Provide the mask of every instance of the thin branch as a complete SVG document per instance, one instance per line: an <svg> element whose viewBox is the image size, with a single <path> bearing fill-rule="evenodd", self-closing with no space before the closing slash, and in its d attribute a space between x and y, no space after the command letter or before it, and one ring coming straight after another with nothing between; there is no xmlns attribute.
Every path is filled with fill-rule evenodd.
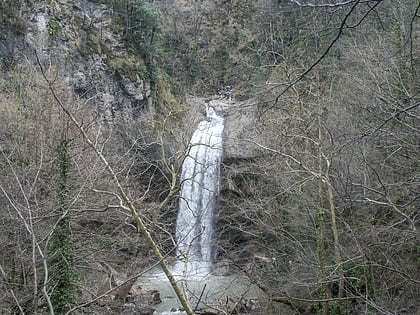
<svg viewBox="0 0 420 315"><path fill-rule="evenodd" d="M137 278L151 270L158 265L159 265L159 261L142 272L135 275L127 279L120 284L115 286L116 287L111 288L105 292L89 301L80 304L74 307L65 313L64 315L66 315L70 314L76 310L81 308L84 307L88 306L104 297L109 294L118 289L130 281L131 281Z"/></svg>
<svg viewBox="0 0 420 315"><path fill-rule="evenodd" d="M284 153L275 149L270 148L263 145L253 140L246 140L251 143L263 149L273 153L278 154L282 156L287 158L292 161L298 165L304 170L308 173L315 177L319 178L323 178L322 174L315 172L311 170L303 164L303 163L293 156L286 153Z"/></svg>
<svg viewBox="0 0 420 315"><path fill-rule="evenodd" d="M387 201L389 202L383 202L367 198L365 198L366 201L372 204L388 206L392 208L400 215L410 222L411 227L413 231L416 231L415 222L408 215L404 213L395 206L395 204L390 201L388 197L387 196Z"/></svg>
<svg viewBox="0 0 420 315"><path fill-rule="evenodd" d="M390 121L395 118L399 115L403 113L408 113L408 111L417 107L420 105L420 102L418 102L414 104L400 110L391 115L390 117L381 123L381 124L371 131L364 134L360 137L362 138L366 136L371 135L375 133L379 130L386 124Z"/></svg>
<svg viewBox="0 0 420 315"><path fill-rule="evenodd" d="M11 288L10 292L12 296L15 301L17 306L18 306L19 310L20 311L22 315L26 314L25 313L16 296L13 290Z"/></svg>
<svg viewBox="0 0 420 315"><path fill-rule="evenodd" d="M376 264L367 265L370 266L377 267L389 270L399 274L405 277L406 279L407 280L413 282L417 284L420 284L420 280L415 279L413 278L409 275L399 270L386 266L375 263Z"/></svg>
<svg viewBox="0 0 420 315"><path fill-rule="evenodd" d="M54 315L54 312L52 304L46 288L48 281L49 274L47 261L43 251L37 239L33 228L32 213L29 201L19 178L11 164L10 160L8 159L2 151L3 155L6 159L11 169L13 174L27 205L24 209L28 211L29 222L24 216L21 210L16 202L12 198L3 186L0 183L0 189L10 204L15 210L22 221L28 233L31 237L32 241L32 258L34 277L34 297L36 297L38 293L38 286L36 262L36 252L38 252L41 258L44 271L44 277L43 284L41 288L42 293L45 298L48 305L48 309L51 315Z"/></svg>
<svg viewBox="0 0 420 315"><path fill-rule="evenodd" d="M73 209L70 211L78 213L91 212L105 212L111 209L122 209L128 211L130 210L126 207L122 207L121 205L107 205L106 207L99 209L92 208L78 209Z"/></svg>
<svg viewBox="0 0 420 315"><path fill-rule="evenodd" d="M357 1L358 3L358 0L350 0L342 2L334 3L330 4L326 3L320 4L303 4L296 0L288 0L291 2L301 7L336 7L348 5Z"/></svg>
<svg viewBox="0 0 420 315"><path fill-rule="evenodd" d="M407 40L408 41L410 42L410 56L412 71L414 71L414 63L413 44L413 37L412 39L413 33L413 27L414 21L416 17L419 17L418 13L420 9L420 1L416 8L415 13L414 13L410 22L409 36Z"/></svg>
<svg viewBox="0 0 420 315"><path fill-rule="evenodd" d="M361 0L350 1L354 4L347 13L342 21L338 30L338 33L318 59L302 73L286 86L280 94L278 94L273 105L267 109L272 109L278 102L281 96L282 96L293 86L300 81L309 73L325 58L332 48L340 38L346 25L347 21Z"/></svg>
<svg viewBox="0 0 420 315"><path fill-rule="evenodd" d="M369 8L369 9L357 23L346 27L347 29L350 28L355 28L361 24L369 14L373 11L375 11L376 14L375 8L384 0L376 0L377 2L376 4Z"/></svg>
<svg viewBox="0 0 420 315"><path fill-rule="evenodd" d="M282 297L274 297L270 299L275 302L279 302L292 303L289 301L300 301L307 302L320 303L324 302L335 301L352 300L360 298L361 297L343 297L339 298L339 297L334 298L318 299L307 299L295 297L286 296Z"/></svg>

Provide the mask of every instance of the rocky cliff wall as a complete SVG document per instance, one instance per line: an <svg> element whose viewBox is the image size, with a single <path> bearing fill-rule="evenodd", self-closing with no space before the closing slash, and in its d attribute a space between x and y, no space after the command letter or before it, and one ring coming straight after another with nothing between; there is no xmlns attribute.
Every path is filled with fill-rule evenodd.
<svg viewBox="0 0 420 315"><path fill-rule="evenodd" d="M252 103L252 100L240 103L234 103L227 111L226 116L225 135L224 158L225 162L231 159L251 159L258 155L255 145L249 141L254 139L256 134L255 128L257 117L256 104Z"/></svg>
<svg viewBox="0 0 420 315"><path fill-rule="evenodd" d="M226 162L236 159L252 159L258 155L258 151L252 142L255 138L256 134L255 128L257 120L257 106L256 102L252 100L241 102L234 100L230 101L220 100L211 100L208 105L215 108L217 112L221 113L225 119L223 155L223 160Z"/></svg>
<svg viewBox="0 0 420 315"><path fill-rule="evenodd" d="M83 100L85 104L95 106L103 119L110 122L117 116L136 117L150 114L152 101L151 96L150 81L146 78L140 76L143 62L139 57L129 51L122 37L122 31L113 19L112 6L79 0L34 1L16 2L13 9L21 27L18 33L16 28L10 25L11 21L3 17L0 36L0 55L5 70L11 69L15 64L28 61L34 63L36 53L44 65L55 69L58 80L66 85L71 95L76 98Z"/></svg>

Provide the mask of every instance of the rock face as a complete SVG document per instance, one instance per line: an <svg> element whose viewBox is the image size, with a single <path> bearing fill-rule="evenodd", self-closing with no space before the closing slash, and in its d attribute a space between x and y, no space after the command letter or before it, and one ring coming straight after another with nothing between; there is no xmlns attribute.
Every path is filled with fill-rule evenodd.
<svg viewBox="0 0 420 315"><path fill-rule="evenodd" d="M10 67L15 63L24 62L28 60L34 62L35 51L44 66L57 73L57 81L66 86L70 94L84 103L98 109L99 116L105 121L111 121L118 115L133 117L150 114L151 97L150 82L146 79L140 78L135 69L141 61L135 56L129 53L121 34L112 18L112 6L79 0L35 1L21 1L19 11L22 22L25 26L25 34L15 34L11 29L0 33L0 60L3 60L3 66Z"/></svg>
<svg viewBox="0 0 420 315"><path fill-rule="evenodd" d="M248 102L238 103L233 102L229 103L227 107L224 108L225 113L224 146L223 160L238 159L250 159L256 156L258 153L254 144L248 140L254 139L255 133L255 129L254 129L257 117L256 105L249 101Z"/></svg>

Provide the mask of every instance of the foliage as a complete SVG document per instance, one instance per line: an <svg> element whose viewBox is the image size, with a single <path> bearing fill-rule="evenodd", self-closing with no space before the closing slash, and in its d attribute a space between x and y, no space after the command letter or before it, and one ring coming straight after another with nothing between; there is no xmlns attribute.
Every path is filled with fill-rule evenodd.
<svg viewBox="0 0 420 315"><path fill-rule="evenodd" d="M158 37L161 29L160 14L158 10L147 2L142 3L137 3L134 8L132 21L135 26L129 36L132 42L136 43L139 50L144 59L148 70L152 85L156 84L158 73L159 72L157 62L160 54L158 45L155 44L156 37Z"/></svg>
<svg viewBox="0 0 420 315"><path fill-rule="evenodd" d="M158 79L159 67L157 63L160 55L158 42L161 31L161 14L158 8L151 2L147 0L135 0L131 1L126 1L124 5L122 1L115 1L116 16L117 20L121 18L124 26L126 38L144 60L147 71L153 87L154 88Z"/></svg>
<svg viewBox="0 0 420 315"><path fill-rule="evenodd" d="M132 3L130 10L129 16L127 18L129 22L129 26L127 29L127 33L128 37L140 50L145 49L151 49L161 30L161 14L157 7L153 5L150 1L146 0L137 0Z"/></svg>
<svg viewBox="0 0 420 315"><path fill-rule="evenodd" d="M59 32L61 28L60 24L55 20L49 20L47 24L48 34L51 36L56 36Z"/></svg>
<svg viewBox="0 0 420 315"><path fill-rule="evenodd" d="M137 56L127 53L121 56L115 56L109 55L105 61L115 73L117 73L126 77L135 82L137 81L137 76L142 79L146 79L149 78L149 74L143 60Z"/></svg>

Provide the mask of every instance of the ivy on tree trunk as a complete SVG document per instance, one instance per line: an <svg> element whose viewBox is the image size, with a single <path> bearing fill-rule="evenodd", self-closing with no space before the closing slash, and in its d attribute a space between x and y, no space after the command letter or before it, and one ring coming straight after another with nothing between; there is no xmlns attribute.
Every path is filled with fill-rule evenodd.
<svg viewBox="0 0 420 315"><path fill-rule="evenodd" d="M75 300L75 280L77 280L77 275L74 269L74 242L71 229L71 223L72 219L68 206L69 184L68 183L71 166L71 158L69 152L69 146L70 140L64 138L57 147L57 153L56 166L58 173L57 193L58 197L57 214L58 220L54 231L51 240L49 251L50 264L52 273L50 288L51 294L51 300L56 314L63 314L70 309Z"/></svg>

